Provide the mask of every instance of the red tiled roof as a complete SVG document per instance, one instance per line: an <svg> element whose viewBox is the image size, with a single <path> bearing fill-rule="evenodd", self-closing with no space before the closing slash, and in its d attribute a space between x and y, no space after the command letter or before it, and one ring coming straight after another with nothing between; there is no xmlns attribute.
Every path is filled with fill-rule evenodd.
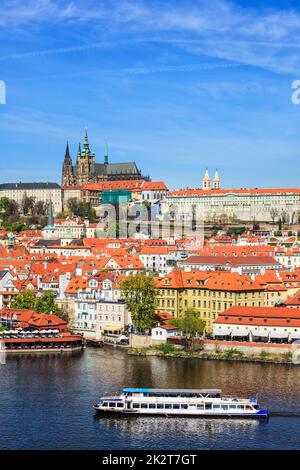
<svg viewBox="0 0 300 470"><path fill-rule="evenodd" d="M177 190L170 193L170 196L195 196L218 195L234 194L257 195L263 195L272 194L276 195L292 194L300 195L300 189L296 188L257 188L255 189L251 188L246 189L221 189L217 190L211 189L209 190L195 189Z"/></svg>
<svg viewBox="0 0 300 470"><path fill-rule="evenodd" d="M192 256L185 260L185 264L217 265L229 265L233 266L254 265L272 265L281 266L280 263L270 256L211 256L200 255L198 256Z"/></svg>

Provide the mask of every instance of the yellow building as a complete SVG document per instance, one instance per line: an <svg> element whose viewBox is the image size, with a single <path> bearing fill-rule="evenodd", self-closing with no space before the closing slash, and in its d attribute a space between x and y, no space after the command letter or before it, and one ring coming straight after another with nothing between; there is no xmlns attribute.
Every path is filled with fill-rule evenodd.
<svg viewBox="0 0 300 470"><path fill-rule="evenodd" d="M157 312L165 311L175 317L182 316L188 309L192 308L199 312L199 316L206 321L206 329L211 330L214 321L220 313L232 306L264 306L264 285L257 281L253 281L250 276L224 272L204 272L198 271L186 272L179 270L174 270L168 276L157 278L157 287L158 291L157 302Z"/></svg>

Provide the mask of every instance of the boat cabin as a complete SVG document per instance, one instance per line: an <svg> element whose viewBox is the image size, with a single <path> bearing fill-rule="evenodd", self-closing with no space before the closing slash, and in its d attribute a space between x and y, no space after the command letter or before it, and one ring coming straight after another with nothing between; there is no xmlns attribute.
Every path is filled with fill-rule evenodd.
<svg viewBox="0 0 300 470"><path fill-rule="evenodd" d="M159 389L137 388L123 388L123 395L127 397L161 397L199 398L221 398L222 394L221 390L217 389Z"/></svg>

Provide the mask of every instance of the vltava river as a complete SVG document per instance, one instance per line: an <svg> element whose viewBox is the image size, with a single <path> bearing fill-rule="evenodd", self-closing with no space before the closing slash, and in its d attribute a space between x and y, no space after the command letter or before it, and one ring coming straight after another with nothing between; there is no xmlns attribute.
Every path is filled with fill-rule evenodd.
<svg viewBox="0 0 300 470"><path fill-rule="evenodd" d="M70 356L53 355L41 356L9 356L5 365L0 365L0 449L6 449L168 449L300 449L300 367L295 366L197 360L193 359L147 358L128 356L126 352L108 347L102 349L88 349L83 353ZM126 386L143 387L199 388L221 388L225 394L247 396L258 395L260 402L267 404L273 414L268 422L245 420L187 418L123 417L95 417L92 405L97 401L99 394L114 392Z"/></svg>

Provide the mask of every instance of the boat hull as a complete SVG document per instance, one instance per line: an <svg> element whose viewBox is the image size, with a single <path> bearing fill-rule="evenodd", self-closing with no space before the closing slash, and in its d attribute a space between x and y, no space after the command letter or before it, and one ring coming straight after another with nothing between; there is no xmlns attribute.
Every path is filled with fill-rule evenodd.
<svg viewBox="0 0 300 470"><path fill-rule="evenodd" d="M144 416L171 417L188 417L211 418L227 418L250 419L269 419L269 414L268 410L260 410L254 413L249 412L247 413L231 413L211 412L188 410L184 410L181 412L171 410L154 412L150 410L125 410L104 409L97 406L99 405L95 405L94 408L97 413L101 415L106 415L133 416Z"/></svg>

